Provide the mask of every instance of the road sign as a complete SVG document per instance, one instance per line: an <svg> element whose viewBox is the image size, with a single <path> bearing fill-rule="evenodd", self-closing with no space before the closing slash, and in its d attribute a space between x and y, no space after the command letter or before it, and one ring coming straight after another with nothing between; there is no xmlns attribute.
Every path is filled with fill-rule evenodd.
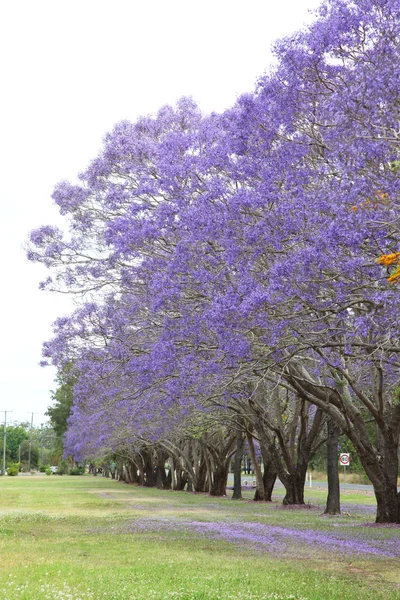
<svg viewBox="0 0 400 600"><path fill-rule="evenodd" d="M347 453L341 453L339 457L340 463L343 466L349 466L350 462L350 455Z"/></svg>

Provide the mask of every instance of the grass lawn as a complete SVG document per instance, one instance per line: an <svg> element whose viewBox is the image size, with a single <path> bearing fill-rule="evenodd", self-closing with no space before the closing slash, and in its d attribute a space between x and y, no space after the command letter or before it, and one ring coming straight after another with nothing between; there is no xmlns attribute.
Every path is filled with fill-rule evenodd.
<svg viewBox="0 0 400 600"><path fill-rule="evenodd" d="M310 506L303 508L283 508L278 494L272 504L251 503L252 492L248 492L248 500L233 501L229 498L212 498L206 495L138 488L99 477L20 476L0 478L0 600L91 599L259 600L351 600L400 599L400 526L373 526L375 502L372 494L357 494L352 490L342 496L343 516L331 518L321 516L326 498L326 490L311 489L306 491Z"/></svg>

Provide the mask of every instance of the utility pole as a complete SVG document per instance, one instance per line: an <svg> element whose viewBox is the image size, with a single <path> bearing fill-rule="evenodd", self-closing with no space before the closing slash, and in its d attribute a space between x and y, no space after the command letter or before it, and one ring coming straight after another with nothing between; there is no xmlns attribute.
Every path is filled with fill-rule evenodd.
<svg viewBox="0 0 400 600"><path fill-rule="evenodd" d="M40 465L44 464L43 463L43 423L41 424L40 441Z"/></svg>
<svg viewBox="0 0 400 600"><path fill-rule="evenodd" d="M4 425L3 452L3 463L1 475L5 475L6 469L6 430L7 416L7 412L13 412L11 411L7 411L3 410L5 411L0 411L0 412L4 412Z"/></svg>
<svg viewBox="0 0 400 600"><path fill-rule="evenodd" d="M33 415L38 413L31 412L31 424L30 431L29 446L28 465L28 473L30 473L31 469L31 455L32 441L32 437L33 419Z"/></svg>

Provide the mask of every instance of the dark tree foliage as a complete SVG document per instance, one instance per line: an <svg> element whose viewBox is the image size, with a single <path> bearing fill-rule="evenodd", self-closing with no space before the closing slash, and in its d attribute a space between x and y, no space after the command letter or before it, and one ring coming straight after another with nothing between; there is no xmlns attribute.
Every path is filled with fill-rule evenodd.
<svg viewBox="0 0 400 600"><path fill-rule="evenodd" d="M71 372L71 365L66 365L64 369L60 371L57 376L57 382L58 386L55 392L52 393L53 406L48 407L46 414L49 417L51 425L58 438L62 439L68 428L68 422L73 404L74 398L74 385L75 379Z"/></svg>
<svg viewBox="0 0 400 600"><path fill-rule="evenodd" d="M11 462L18 462L18 453L19 447L24 441L29 439L29 435L25 427L19 426L7 426L6 431L6 446L7 454ZM4 431L4 424L0 428L0 450L2 451L3 447Z"/></svg>

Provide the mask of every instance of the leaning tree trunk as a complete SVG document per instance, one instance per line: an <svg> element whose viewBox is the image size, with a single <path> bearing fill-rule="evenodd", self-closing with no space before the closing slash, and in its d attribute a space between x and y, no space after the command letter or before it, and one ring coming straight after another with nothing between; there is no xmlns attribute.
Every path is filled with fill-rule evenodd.
<svg viewBox="0 0 400 600"><path fill-rule="evenodd" d="M339 477L338 454L338 449L340 429L329 416L327 423L328 436L327 439L327 463L328 491L327 502L324 514L333 515L338 515L341 513L340 504L340 488Z"/></svg>

